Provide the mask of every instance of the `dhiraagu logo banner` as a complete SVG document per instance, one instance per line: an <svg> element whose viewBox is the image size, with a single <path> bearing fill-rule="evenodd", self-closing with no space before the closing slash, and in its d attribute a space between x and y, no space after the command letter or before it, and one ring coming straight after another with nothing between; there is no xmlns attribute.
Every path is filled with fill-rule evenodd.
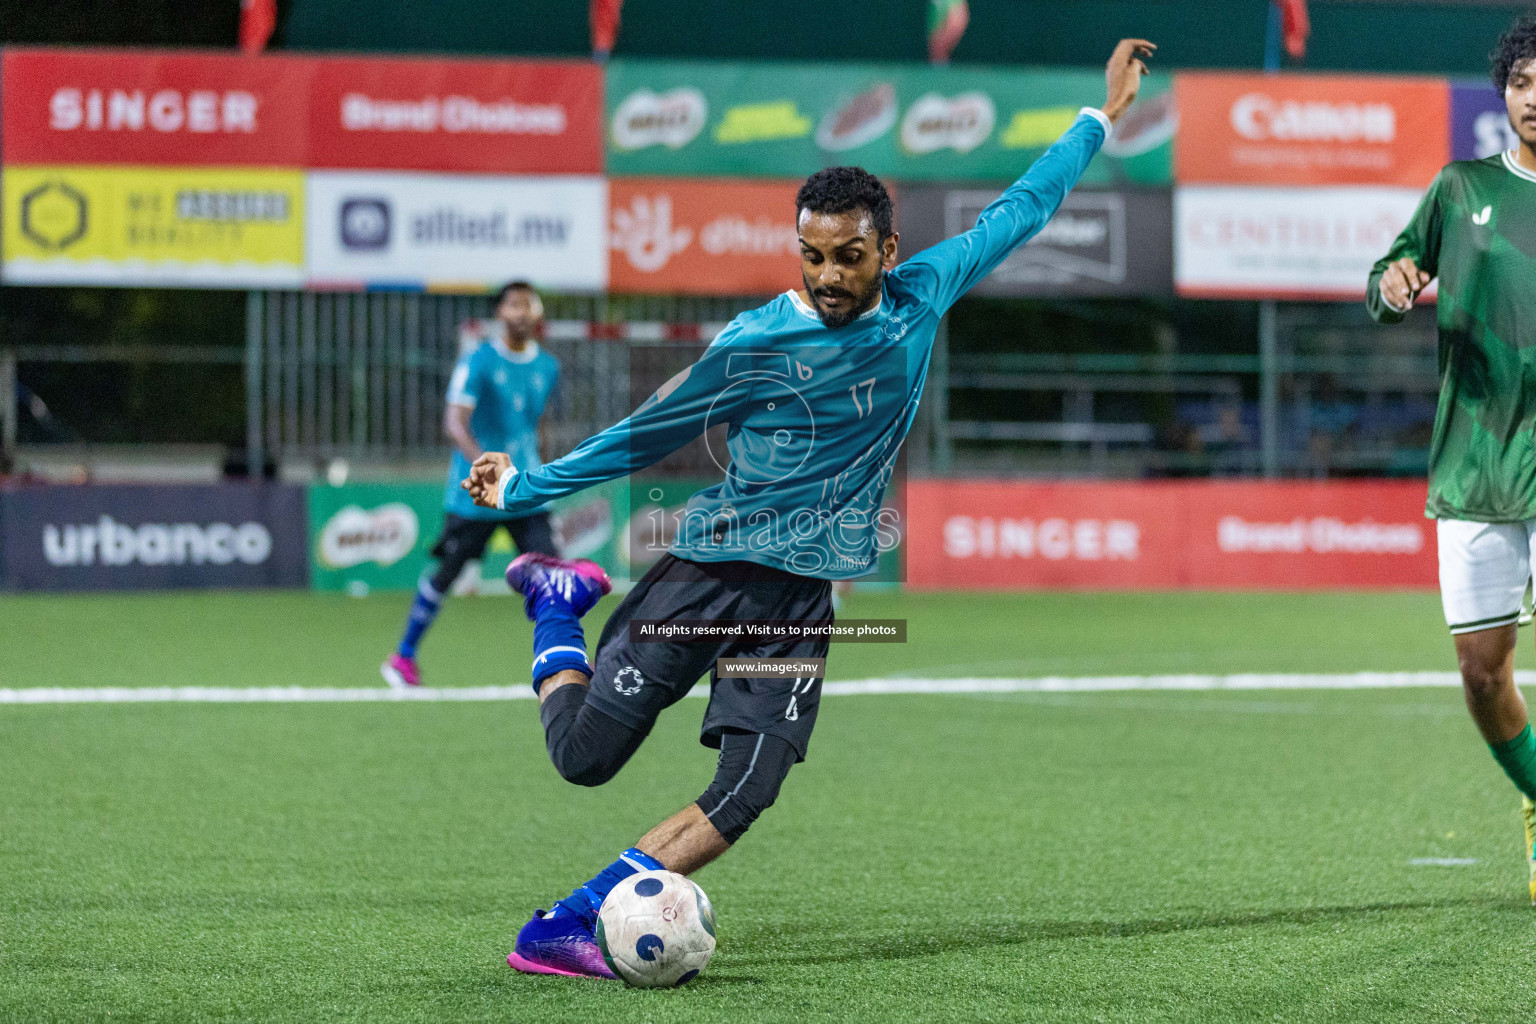
<svg viewBox="0 0 1536 1024"><path fill-rule="evenodd" d="M801 177L825 166L853 163L898 180L1013 180L1073 122L1081 107L1103 102L1103 78L1100 72L907 67L894 65L656 61L636 59L611 61L607 77L606 151L608 172L618 175ZM1171 181L1171 140L1178 124L1167 77L1148 81L1139 100L1084 175L1090 185L1163 185Z"/></svg>
<svg viewBox="0 0 1536 1024"><path fill-rule="evenodd" d="M16 284L88 284L223 287L300 287L304 279L304 176L299 170L273 169L6 165L3 177L3 281Z"/></svg>

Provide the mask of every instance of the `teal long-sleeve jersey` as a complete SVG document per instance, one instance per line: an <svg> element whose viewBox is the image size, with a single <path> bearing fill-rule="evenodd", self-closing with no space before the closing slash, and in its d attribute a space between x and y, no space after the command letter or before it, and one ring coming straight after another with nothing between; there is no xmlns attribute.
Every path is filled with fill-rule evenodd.
<svg viewBox="0 0 1536 1024"><path fill-rule="evenodd" d="M589 439L563 458L526 472L508 471L499 482L499 508L513 514L649 466L714 426L723 426L729 463L722 481L691 496L676 525L671 553L696 562L743 560L819 579L852 579L873 571L879 550L894 544L900 527L882 501L896 467L897 453L916 416L940 319L952 304L1048 222L1106 138L1108 122L1100 111L1085 109L1066 132L1024 175L981 213L974 228L922 251L885 275L879 304L847 326L829 330L793 290L733 319L695 363L648 397L630 417Z"/></svg>

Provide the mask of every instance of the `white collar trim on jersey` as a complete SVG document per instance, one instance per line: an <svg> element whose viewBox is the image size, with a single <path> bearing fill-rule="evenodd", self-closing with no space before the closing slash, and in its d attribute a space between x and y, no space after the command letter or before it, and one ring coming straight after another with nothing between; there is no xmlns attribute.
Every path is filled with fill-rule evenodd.
<svg viewBox="0 0 1536 1024"><path fill-rule="evenodd" d="M818 312L799 298L797 290L790 289L785 292L794 306L801 314L821 323L821 319ZM883 306L883 286L882 293L875 306L860 315L857 320L861 321L874 317L880 313Z"/></svg>
<svg viewBox="0 0 1536 1024"><path fill-rule="evenodd" d="M497 336L491 339L492 343L499 355L515 363L530 363L538 356L540 349L536 340L530 338L522 351L512 350L503 337Z"/></svg>
<svg viewBox="0 0 1536 1024"><path fill-rule="evenodd" d="M1506 168L1515 175L1530 181L1536 182L1536 173L1521 166L1516 160L1514 149L1502 153L1502 160Z"/></svg>

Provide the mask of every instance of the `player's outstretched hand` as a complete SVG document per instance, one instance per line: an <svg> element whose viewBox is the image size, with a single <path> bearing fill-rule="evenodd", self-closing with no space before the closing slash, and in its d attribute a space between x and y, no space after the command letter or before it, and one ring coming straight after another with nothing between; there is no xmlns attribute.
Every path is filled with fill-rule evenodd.
<svg viewBox="0 0 1536 1024"><path fill-rule="evenodd" d="M484 507L496 508L497 486L502 473L511 468L510 456L500 452L483 452L472 465L468 477L461 483L461 487L468 491L475 503Z"/></svg>
<svg viewBox="0 0 1536 1024"><path fill-rule="evenodd" d="M1417 296L1431 281L1431 276L1418 268L1414 260L1409 257L1403 257L1389 265L1379 280L1379 291L1389 305L1399 310L1406 310L1411 308Z"/></svg>
<svg viewBox="0 0 1536 1024"><path fill-rule="evenodd" d="M1142 77L1149 72L1145 61L1150 60L1157 47L1149 41L1140 39L1121 39L1106 66L1107 98L1102 110L1112 123L1125 113L1137 96Z"/></svg>

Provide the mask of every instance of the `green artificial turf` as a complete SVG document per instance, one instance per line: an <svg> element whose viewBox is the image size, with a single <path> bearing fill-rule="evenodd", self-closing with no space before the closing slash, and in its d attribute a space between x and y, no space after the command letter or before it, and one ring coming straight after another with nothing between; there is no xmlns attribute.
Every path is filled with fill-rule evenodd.
<svg viewBox="0 0 1536 1024"><path fill-rule="evenodd" d="M715 757L695 741L702 701L676 705L614 783L591 791L564 784L546 762L533 704L0 705L0 1021L53 1021L659 1021L1527 1021L1536 1017L1536 912L1527 903L1516 797L1477 738L1453 688L1405 690L827 697L808 761L792 772L776 804L730 854L697 875L719 913L720 947L707 972L684 990L642 993L610 983L518 976L503 961L518 926L704 788ZM848 616L909 617L914 641L904 649L843 646L832 655L856 675L1441 669L1452 666L1434 594L1392 595L856 596ZM370 685L403 610L398 600L271 595L1 599L0 685ZM451 604L425 658L444 685L521 680L527 650L509 652L506 680L453 658L479 635L526 643L508 601ZM1471 859L1470 865L1412 865L1415 858Z"/></svg>
<svg viewBox="0 0 1536 1024"><path fill-rule="evenodd" d="M855 593L838 614L842 618L896 618L909 622L906 644L837 644L831 652L828 678L998 676L1455 669L1455 662L1435 592L1362 593L939 594ZM377 595L364 598L297 592L207 593L65 596L0 596L0 687L161 686L380 685L376 667L397 643L411 596ZM511 598L450 598L419 653L429 685L468 686L526 682L532 630ZM609 598L585 619L592 644L616 598Z"/></svg>

